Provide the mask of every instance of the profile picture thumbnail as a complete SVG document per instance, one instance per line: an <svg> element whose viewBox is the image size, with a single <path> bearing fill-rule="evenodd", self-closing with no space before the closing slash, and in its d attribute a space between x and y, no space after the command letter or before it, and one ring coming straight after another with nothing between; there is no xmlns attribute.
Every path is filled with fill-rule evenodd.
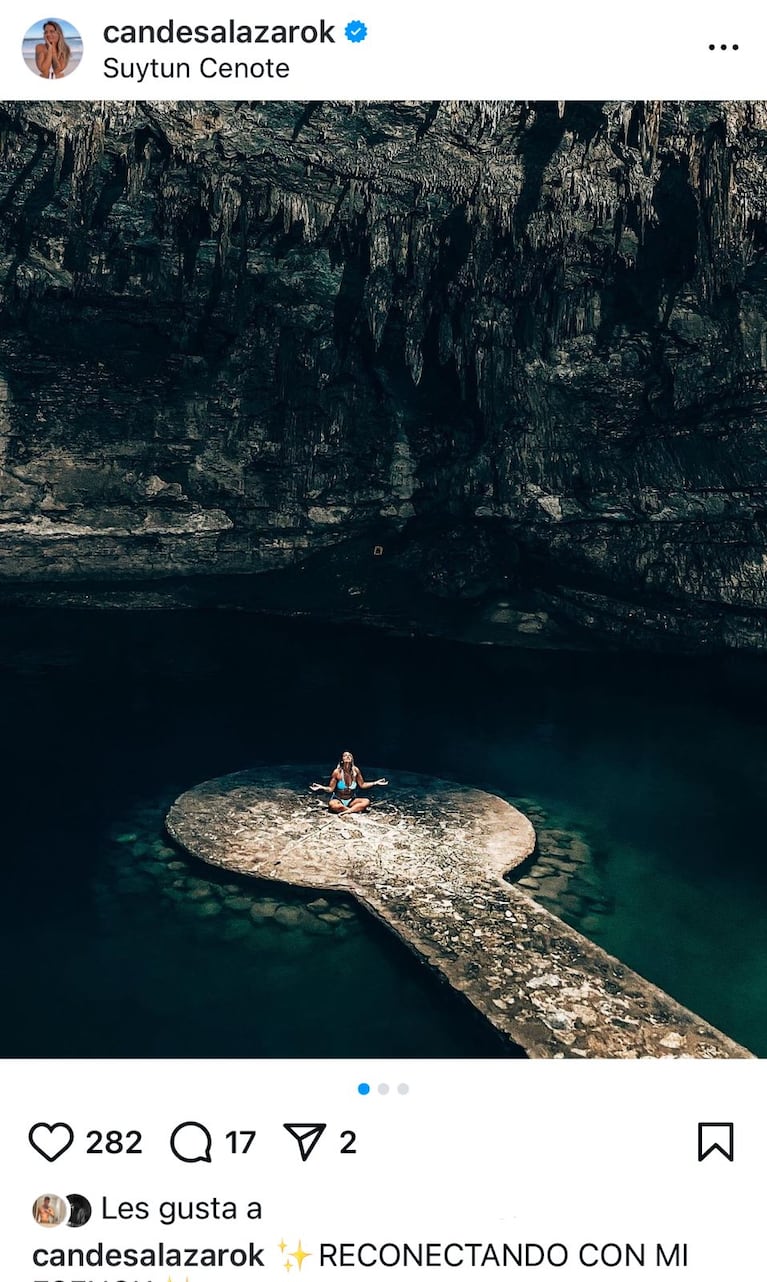
<svg viewBox="0 0 767 1282"><path fill-rule="evenodd" d="M83 1195L76 1193L69 1193L66 1199L69 1205L69 1217L67 1223L69 1228L77 1228L86 1225L90 1220L92 1213L92 1208L88 1199Z"/></svg>
<svg viewBox="0 0 767 1282"><path fill-rule="evenodd" d="M83 49L82 40L76 28L64 19L54 18L43 18L28 29L23 40L22 51L26 65L36 76L51 80L60 80L75 71L81 60Z"/></svg>
<svg viewBox="0 0 767 1282"><path fill-rule="evenodd" d="M66 1199L54 1194L46 1194L38 1197L33 1204L33 1215L36 1223L42 1227L57 1227L69 1218L69 1207Z"/></svg>

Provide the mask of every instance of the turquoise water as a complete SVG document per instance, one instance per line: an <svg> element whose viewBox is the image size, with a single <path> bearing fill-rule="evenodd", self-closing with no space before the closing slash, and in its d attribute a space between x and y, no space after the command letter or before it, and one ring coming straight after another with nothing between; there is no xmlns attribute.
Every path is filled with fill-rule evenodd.
<svg viewBox="0 0 767 1282"><path fill-rule="evenodd" d="M359 760L385 763L394 787L398 768L451 777L519 800L539 830L539 853L517 876L523 889L759 1055L767 1054L767 883L761 822L767 767L763 728L766 664L738 659L699 661L494 650L339 631L224 612L130 613L29 611L4 613L0 681L10 754L5 766L8 906L4 945L12 989L4 1020L5 1055L494 1055L501 1049L480 1021L355 906L213 873L169 848L161 836L162 813L175 795L204 778L259 763L327 759L329 770L347 745ZM46 985L67 997L41 1010L34 998ZM351 696L338 694L338 665L354 674Z"/></svg>

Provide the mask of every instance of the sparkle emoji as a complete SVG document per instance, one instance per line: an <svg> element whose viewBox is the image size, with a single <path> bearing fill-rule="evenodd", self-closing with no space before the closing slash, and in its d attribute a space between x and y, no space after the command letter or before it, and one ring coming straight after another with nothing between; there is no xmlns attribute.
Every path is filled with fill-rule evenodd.
<svg viewBox="0 0 767 1282"><path fill-rule="evenodd" d="M300 1238L296 1250L291 1252L287 1250L287 1243L282 1239L278 1245L280 1251L283 1256L287 1252L287 1256L284 1260L283 1266L288 1273L297 1266L299 1272L301 1271L305 1260L310 1257L312 1253L304 1251Z"/></svg>
<svg viewBox="0 0 767 1282"><path fill-rule="evenodd" d="M303 1250L300 1238L299 1240L297 1250L288 1254L296 1260L299 1272L301 1271L304 1262L311 1254Z"/></svg>

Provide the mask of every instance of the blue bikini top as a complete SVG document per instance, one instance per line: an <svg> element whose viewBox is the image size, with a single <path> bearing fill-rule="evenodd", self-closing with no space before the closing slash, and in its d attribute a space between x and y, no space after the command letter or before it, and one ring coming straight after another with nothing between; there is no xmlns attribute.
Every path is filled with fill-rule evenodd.
<svg viewBox="0 0 767 1282"><path fill-rule="evenodd" d="M347 786L344 779L342 774L342 777L337 781L336 786L337 790L346 790ZM349 790L352 790L356 789L357 785L356 779L354 779L349 787Z"/></svg>

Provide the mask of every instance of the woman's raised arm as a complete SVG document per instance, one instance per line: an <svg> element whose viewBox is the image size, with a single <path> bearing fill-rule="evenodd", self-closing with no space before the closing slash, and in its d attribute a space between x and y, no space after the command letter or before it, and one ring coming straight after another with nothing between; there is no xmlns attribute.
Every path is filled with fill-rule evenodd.
<svg viewBox="0 0 767 1282"><path fill-rule="evenodd" d="M314 782L309 785L311 791L324 791L332 794L335 790L336 783L338 778L338 771L334 770L330 778L329 785L327 786Z"/></svg>

